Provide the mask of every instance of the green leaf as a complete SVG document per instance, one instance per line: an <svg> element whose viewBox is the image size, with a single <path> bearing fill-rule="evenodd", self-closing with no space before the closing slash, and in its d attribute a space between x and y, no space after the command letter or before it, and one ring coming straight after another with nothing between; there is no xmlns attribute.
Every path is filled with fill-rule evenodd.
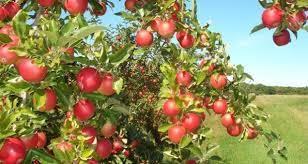
<svg viewBox="0 0 308 164"><path fill-rule="evenodd" d="M307 25L302 28L308 32L308 25Z"/></svg>
<svg viewBox="0 0 308 164"><path fill-rule="evenodd" d="M127 115L129 114L129 107L128 107L120 101L114 98L108 98L108 99L106 103L111 106L111 110L113 110L121 113Z"/></svg>
<svg viewBox="0 0 308 164"><path fill-rule="evenodd" d="M115 66L117 66L127 60L130 56L131 55L129 51L133 49L136 46L133 44L128 44L123 48L121 49L117 52L108 56L109 58L110 63L114 65Z"/></svg>
<svg viewBox="0 0 308 164"><path fill-rule="evenodd" d="M206 112L205 111L205 109L203 108L193 108L195 109L191 110L191 112L202 113Z"/></svg>
<svg viewBox="0 0 308 164"><path fill-rule="evenodd" d="M46 101L46 96L44 92L38 92L34 93L33 97L34 107L35 109L39 109L45 105Z"/></svg>
<svg viewBox="0 0 308 164"><path fill-rule="evenodd" d="M209 160L214 161L222 161L224 160L220 157L216 155L214 155L210 157Z"/></svg>
<svg viewBox="0 0 308 164"><path fill-rule="evenodd" d="M32 160L35 159L39 160L42 164L60 164L60 162L58 160L51 156L43 150L41 149L30 149L27 154L23 162L24 164L28 164L32 163Z"/></svg>
<svg viewBox="0 0 308 164"><path fill-rule="evenodd" d="M86 149L81 152L81 156L80 156L82 160L86 160L90 158L89 157L93 154L94 150L94 149L89 148L87 149Z"/></svg>
<svg viewBox="0 0 308 164"><path fill-rule="evenodd" d="M115 13L115 15L120 16L124 19L130 21L136 20L137 19L133 14L126 12L117 12L119 13Z"/></svg>
<svg viewBox="0 0 308 164"><path fill-rule="evenodd" d="M123 80L121 77L120 79L113 83L113 87L117 94L118 94L122 91L123 87Z"/></svg>
<svg viewBox="0 0 308 164"><path fill-rule="evenodd" d="M64 105L68 107L69 106L70 106L69 96L65 94L68 89L68 88L64 86L66 85L60 85L62 86L56 87L54 88L57 94L59 99Z"/></svg>
<svg viewBox="0 0 308 164"><path fill-rule="evenodd" d="M256 26L251 30L250 34L252 34L256 32L265 28L266 27L262 24L260 24Z"/></svg>
<svg viewBox="0 0 308 164"><path fill-rule="evenodd" d="M70 46L79 41L83 39L96 32L99 32L104 30L104 28L103 26L95 25L91 25L89 26L83 27L73 33L71 36L63 38L61 37L58 44L61 47L63 47L68 44Z"/></svg>
<svg viewBox="0 0 308 164"><path fill-rule="evenodd" d="M267 2L267 0L259 0L260 5L264 8L267 8L272 6L273 4L273 2Z"/></svg>
<svg viewBox="0 0 308 164"><path fill-rule="evenodd" d="M158 129L159 132L164 133L168 131L168 129L173 125L166 123L165 123L161 125L160 126Z"/></svg>
<svg viewBox="0 0 308 164"><path fill-rule="evenodd" d="M12 21L13 22L13 26L14 30L17 34L19 36L22 38L27 38L30 28L30 24L29 26L26 22L28 17L28 14L22 10L20 10L15 16Z"/></svg>
<svg viewBox="0 0 308 164"><path fill-rule="evenodd" d="M28 83L24 82L20 82L18 83L10 83L6 84L5 90L13 92L17 94L21 93L22 92L27 92L31 87L32 86Z"/></svg>
<svg viewBox="0 0 308 164"><path fill-rule="evenodd" d="M94 100L100 101L104 101L108 98L100 93L87 93L83 95L84 97Z"/></svg>
<svg viewBox="0 0 308 164"><path fill-rule="evenodd" d="M184 148L190 144L191 143L192 139L189 135L185 135L187 136L184 136L180 142L179 146L181 147L179 148Z"/></svg>
<svg viewBox="0 0 308 164"><path fill-rule="evenodd" d="M6 44L11 42L12 40L8 35L1 33L0 34L0 44Z"/></svg>
<svg viewBox="0 0 308 164"><path fill-rule="evenodd" d="M61 34L64 35L65 35L72 32L75 28L75 23L74 23L70 20L69 22L62 26L62 27L60 31Z"/></svg>
<svg viewBox="0 0 308 164"><path fill-rule="evenodd" d="M128 115L129 113L128 109L122 106L117 105L113 105L111 108L111 110L119 112L123 114Z"/></svg>
<svg viewBox="0 0 308 164"><path fill-rule="evenodd" d="M191 144L190 146L186 147L187 149L191 151L191 153L197 156L202 157L203 154L200 148L195 145Z"/></svg>
<svg viewBox="0 0 308 164"><path fill-rule="evenodd" d="M53 45L55 45L58 41L59 36L57 32L45 31L41 31L41 33L45 35L50 43Z"/></svg>

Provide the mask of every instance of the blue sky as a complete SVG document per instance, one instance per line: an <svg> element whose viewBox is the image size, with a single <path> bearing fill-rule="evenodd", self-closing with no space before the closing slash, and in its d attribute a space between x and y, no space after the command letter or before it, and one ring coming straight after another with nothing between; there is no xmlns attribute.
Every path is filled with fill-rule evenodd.
<svg viewBox="0 0 308 164"><path fill-rule="evenodd" d="M250 31L253 27L261 22L262 7L259 5L257 0L235 0L231 1L227 0L222 1L208 0L197 0L198 4L198 17L201 23L205 24L207 22L211 22L211 30L222 33L224 40L228 46L228 52L231 57L231 62L234 64L241 64L245 67L246 71L254 77L256 83L260 83L268 85L293 86L308 86L308 33L304 31L299 32L299 36L297 40L293 37L291 43L284 47L276 47L272 41L272 31L266 29L249 36ZM122 20L118 17L113 15L113 12L117 12L124 9L124 2L115 1L116 8L112 10L108 8L107 14L101 18L104 24L104 25L113 24Z"/></svg>

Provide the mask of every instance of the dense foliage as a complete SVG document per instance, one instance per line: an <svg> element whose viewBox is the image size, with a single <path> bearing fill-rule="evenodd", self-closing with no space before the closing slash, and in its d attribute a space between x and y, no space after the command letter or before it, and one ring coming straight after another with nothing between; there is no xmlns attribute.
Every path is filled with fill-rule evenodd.
<svg viewBox="0 0 308 164"><path fill-rule="evenodd" d="M100 162L119 163L201 163L224 162L222 157L217 156L214 150L220 146L211 140L211 125L207 125L207 117L220 116L222 125L226 127L226 134L244 140L262 137L269 156L275 162L278 156L286 159L286 150L279 136L270 129L266 122L269 117L262 109L253 104L256 95L250 93L243 87L246 79L251 79L250 75L246 73L241 65L235 66L231 64L220 34L209 30L209 25L200 25L196 16L197 10L196 1L174 0L125 0L126 10L115 14L122 17L125 23L114 28L107 28L97 25L98 17L104 15L114 5L111 1L81 0L26 0L12 1L8 0L2 3L0 14L1 21L0 38L1 43L0 52L0 94L2 98L0 102L0 161L4 163L96 163Z"/></svg>

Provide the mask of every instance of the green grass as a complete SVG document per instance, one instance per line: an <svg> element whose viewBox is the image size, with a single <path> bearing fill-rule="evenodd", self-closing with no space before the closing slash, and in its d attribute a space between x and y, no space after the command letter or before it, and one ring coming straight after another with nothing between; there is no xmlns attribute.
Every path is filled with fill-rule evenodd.
<svg viewBox="0 0 308 164"><path fill-rule="evenodd" d="M256 101L256 103L264 108L267 112L271 114L270 123L272 128L280 134L284 141L288 149L288 161L279 161L279 163L298 164L308 164L308 96L288 96L276 95L274 96L259 96ZM266 150L263 145L263 142L259 139L252 141L245 141L241 143L238 142L238 138L232 138L228 136L225 129L221 126L219 121L211 120L209 124L214 124L214 133L215 139L221 146L218 153L232 164L272 164L271 160L266 156Z"/></svg>

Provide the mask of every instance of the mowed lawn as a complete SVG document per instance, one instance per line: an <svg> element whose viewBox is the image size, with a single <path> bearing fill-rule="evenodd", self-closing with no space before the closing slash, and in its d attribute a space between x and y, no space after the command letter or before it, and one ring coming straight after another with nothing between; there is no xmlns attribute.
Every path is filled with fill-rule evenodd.
<svg viewBox="0 0 308 164"><path fill-rule="evenodd" d="M285 143L288 149L288 161L279 160L278 163L297 164L308 164L308 96L288 96L276 95L272 96L259 96L255 102L271 114L270 123L275 131L279 132ZM221 146L218 151L219 155L227 159L232 164L269 164L273 162L266 156L266 151L260 139L252 141L245 141L241 143L238 142L238 138L233 138L229 137L224 128L220 125L219 121L211 119L209 124L214 124L214 133L215 139Z"/></svg>

